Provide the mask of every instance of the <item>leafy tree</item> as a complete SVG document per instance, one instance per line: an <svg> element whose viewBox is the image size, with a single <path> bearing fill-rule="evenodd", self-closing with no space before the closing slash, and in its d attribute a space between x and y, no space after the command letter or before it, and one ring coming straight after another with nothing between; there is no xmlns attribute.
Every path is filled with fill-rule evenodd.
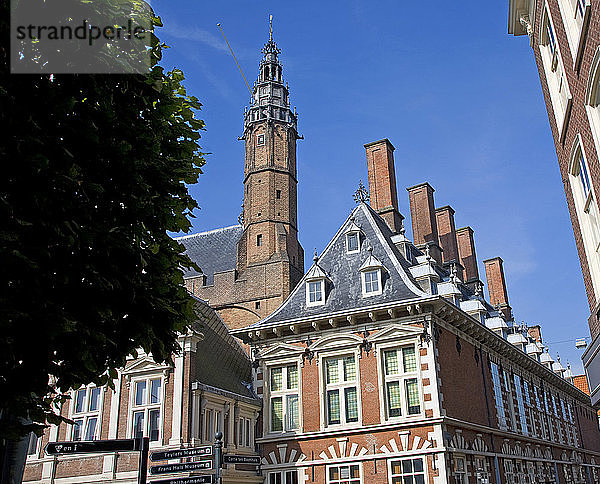
<svg viewBox="0 0 600 484"><path fill-rule="evenodd" d="M198 142L204 123L193 114L202 105L183 88L184 73L177 69L167 72L155 63L148 75L9 75L7 42L1 43L0 110L2 175L0 186L0 414L30 419L32 426L4 419L0 421L0 436L16 436L60 419L53 410L64 400L66 391L88 383L105 384L115 376L115 368L124 366L126 357L141 347L159 361L166 361L176 349L177 333L194 319L193 302L183 286L182 267L194 265L167 232L188 231L195 202L185 186L196 182L204 161ZM8 0L1 0L0 32L4 41L8 36ZM160 59L161 46L154 37L153 55Z"/></svg>

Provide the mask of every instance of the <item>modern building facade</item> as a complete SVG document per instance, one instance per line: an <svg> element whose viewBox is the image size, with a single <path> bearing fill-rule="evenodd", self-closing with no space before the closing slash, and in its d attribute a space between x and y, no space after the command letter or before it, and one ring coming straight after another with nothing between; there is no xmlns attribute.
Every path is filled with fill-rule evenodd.
<svg viewBox="0 0 600 484"><path fill-rule="evenodd" d="M589 325L592 341L583 358L590 385L591 397L595 405L600 404L600 338L600 215L598 197L600 190L600 166L599 162L600 144L600 16L599 4L588 0L509 0L508 32L514 35L528 35L538 69L573 227L590 308Z"/></svg>
<svg viewBox="0 0 600 484"><path fill-rule="evenodd" d="M393 147L387 139L366 145L371 204L365 203L366 195L359 192L357 205L281 307L269 316L246 328L233 330L252 350L255 391L263 400L262 436L256 440L261 447L263 473L267 484L322 483L326 484L401 483L597 483L600 477L600 432L589 398L572 384L572 374L552 359L542 341L540 327L528 328L515 322L509 304L501 258L485 260L491 304L484 299L477 274L474 241L458 243L451 207L434 208L433 188L427 183L408 188L415 242L406 237L396 199ZM473 230L461 230L460 234L472 237Z"/></svg>

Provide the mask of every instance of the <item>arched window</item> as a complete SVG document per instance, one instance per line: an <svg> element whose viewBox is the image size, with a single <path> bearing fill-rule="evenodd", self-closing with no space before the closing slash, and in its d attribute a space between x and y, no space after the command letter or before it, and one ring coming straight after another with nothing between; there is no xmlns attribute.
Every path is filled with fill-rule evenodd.
<svg viewBox="0 0 600 484"><path fill-rule="evenodd" d="M572 56L574 67L578 64L583 50L584 38L583 31L588 22L590 13L590 0L559 0L559 6L569 46Z"/></svg>
<svg viewBox="0 0 600 484"><path fill-rule="evenodd" d="M566 121L571 104L572 98L568 85L557 40L555 28L547 5L543 9L540 31L540 40L539 47L546 80L556 123L558 137L562 142L566 129Z"/></svg>
<svg viewBox="0 0 600 484"><path fill-rule="evenodd" d="M583 241L584 248L596 300L600 299L600 235L599 222L600 218L598 204L591 181L589 169L580 135L577 136L572 150L569 167L569 177L578 221Z"/></svg>
<svg viewBox="0 0 600 484"><path fill-rule="evenodd" d="M596 151L600 153L600 47L598 47L594 56L591 66L586 91L585 104L587 113L595 144Z"/></svg>

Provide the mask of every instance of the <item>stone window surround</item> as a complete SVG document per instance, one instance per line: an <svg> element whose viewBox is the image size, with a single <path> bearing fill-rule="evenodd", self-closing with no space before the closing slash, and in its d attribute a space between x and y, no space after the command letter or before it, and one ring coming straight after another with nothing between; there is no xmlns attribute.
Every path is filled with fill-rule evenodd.
<svg viewBox="0 0 600 484"><path fill-rule="evenodd" d="M98 439L101 433L101 429L103 413L104 394L107 388L108 387L97 387L93 384L90 385L84 386L76 390L71 390L71 401L69 407L69 418L73 420L83 419L84 423L81 429L80 440L85 440L85 435L88 418L97 418L93 440ZM89 403L89 397L93 388L99 388L100 390L97 409L93 411L88 411ZM86 393L84 403L84 412L75 413L76 400L77 392L86 388ZM73 434L75 425L71 424L68 424L66 435L66 440L71 441L73 438Z"/></svg>
<svg viewBox="0 0 600 484"><path fill-rule="evenodd" d="M266 374L268 378L268 382L265 389L268 397L267 399L268 403L266 423L269 434L278 434L290 432L298 432L301 428L301 421L302 415L300 403L301 369L297 359L285 363L269 364ZM276 430L272 430L271 425L272 421L271 410L271 398L281 397L282 401L282 411L284 418L281 431ZM288 428L286 417L288 413L287 402L287 397L297 395L298 415L298 428L294 429ZM271 380L272 370L278 368L282 368L282 384L285 386L280 390L274 392L271 388ZM287 368L295 365L297 372L297 383L296 388L288 389L287 384L288 371Z"/></svg>
<svg viewBox="0 0 600 484"><path fill-rule="evenodd" d="M166 379L164 378L165 370L141 375L131 375L131 379L127 384L129 391L127 419L127 434L128 438L133 438L133 427L134 423L133 416L134 413L143 409L145 413L144 424L144 435L147 437L149 420L148 421L149 410L154 409L159 409L159 433L158 440L150 442L150 447L162 446L164 438L165 402ZM156 404L147 404L139 406L135 406L135 388L136 382L145 380L149 382L156 379L161 379L161 387L160 402ZM149 396L150 385L147 389Z"/></svg>
<svg viewBox="0 0 600 484"><path fill-rule="evenodd" d="M265 418L263 418L263 437L276 436L282 436L294 435L297 433L302 431L303 423L302 400L302 365L299 357L290 355L289 357L283 358L278 358L268 362L262 369L265 377L263 381L263 401L268 403L269 407L265 413L264 411ZM298 397L299 427L296 431L271 432L270 427L270 369L274 367L286 366L290 366L294 364L298 365L298 387L297 391Z"/></svg>

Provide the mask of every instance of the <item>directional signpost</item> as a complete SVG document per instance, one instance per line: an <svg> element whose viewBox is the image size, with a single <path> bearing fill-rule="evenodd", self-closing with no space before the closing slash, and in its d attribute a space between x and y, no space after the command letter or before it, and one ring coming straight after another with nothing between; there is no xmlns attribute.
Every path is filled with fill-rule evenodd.
<svg viewBox="0 0 600 484"><path fill-rule="evenodd" d="M157 480L150 481L148 484L213 484L213 475L202 475L200 476L191 477L183 478L173 478Z"/></svg>
<svg viewBox="0 0 600 484"><path fill-rule="evenodd" d="M196 448L179 449L175 450L165 451L152 452L149 459L153 462L157 461L175 459L187 457L204 456L212 456L213 452L213 447L209 445Z"/></svg>
<svg viewBox="0 0 600 484"><path fill-rule="evenodd" d="M120 439L106 440L86 441L56 442L48 443L45 448L45 452L49 455L63 455L87 453L128 452L140 451L138 477L138 484L146 484L148 454L149 450L149 437L135 439Z"/></svg>
<svg viewBox="0 0 600 484"><path fill-rule="evenodd" d="M223 457L225 464L243 464L260 465L260 456L236 455L231 455L225 454Z"/></svg>
<svg viewBox="0 0 600 484"><path fill-rule="evenodd" d="M202 461L173 464L169 464L153 466L150 469L150 474L154 475L159 474L173 473L180 472L186 472L198 470L209 470L213 468L213 460L204 460Z"/></svg>

